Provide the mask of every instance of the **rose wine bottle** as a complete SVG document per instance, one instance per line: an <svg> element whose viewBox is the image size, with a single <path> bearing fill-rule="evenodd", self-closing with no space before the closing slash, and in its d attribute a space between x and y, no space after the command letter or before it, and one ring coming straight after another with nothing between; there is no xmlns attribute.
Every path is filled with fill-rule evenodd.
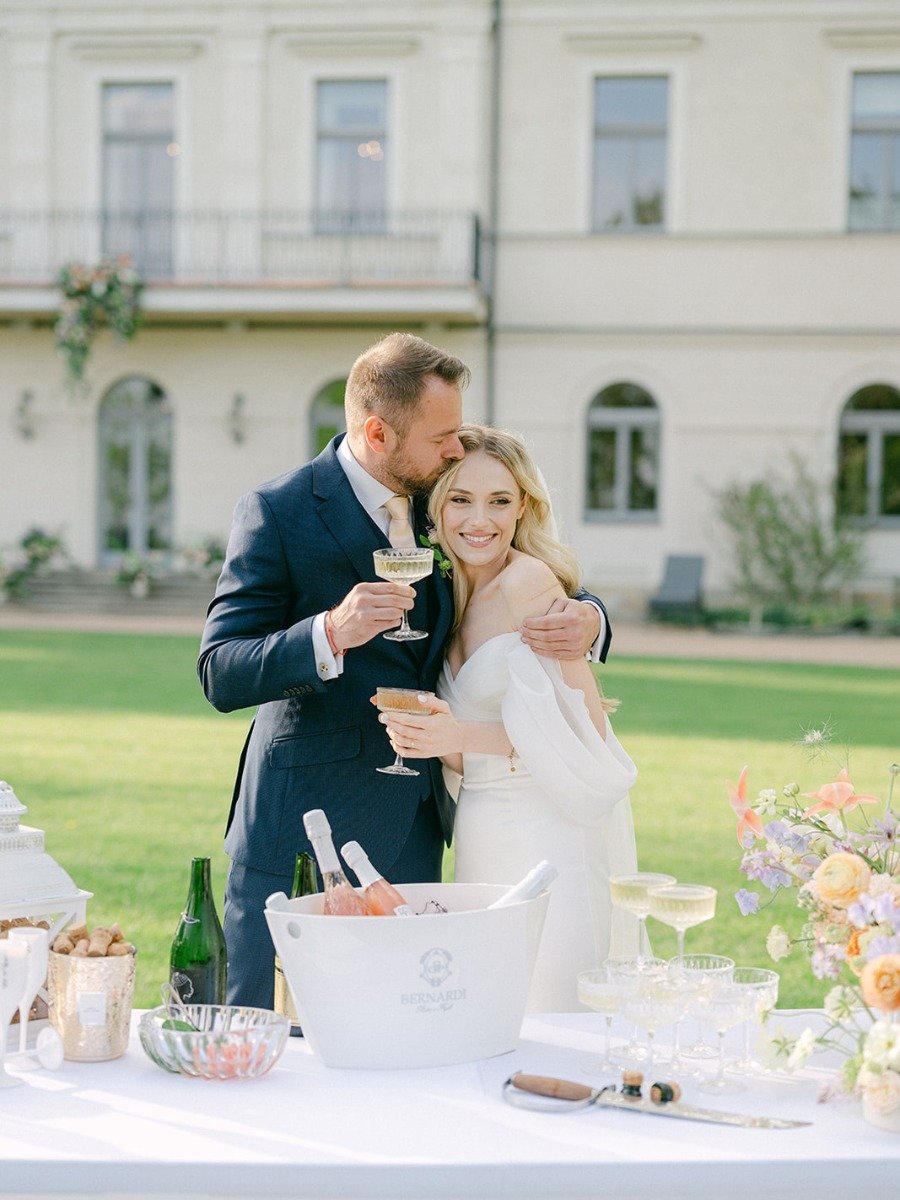
<svg viewBox="0 0 900 1200"><path fill-rule="evenodd" d="M363 894L370 913L376 916L410 916L415 914L399 891L378 873L357 841L350 841L342 847L341 854L348 865L356 874L363 889Z"/></svg>
<svg viewBox="0 0 900 1200"><path fill-rule="evenodd" d="M558 874L557 869L546 860L542 860L517 884L512 887L487 907L491 909L503 907L534 898L544 891L547 887Z"/></svg>
<svg viewBox="0 0 900 1200"><path fill-rule="evenodd" d="M367 903L351 885L341 866L332 840L330 824L324 811L320 809L306 812L303 818L304 826L312 846L323 882L324 900L323 912L327 915L354 916L369 916Z"/></svg>

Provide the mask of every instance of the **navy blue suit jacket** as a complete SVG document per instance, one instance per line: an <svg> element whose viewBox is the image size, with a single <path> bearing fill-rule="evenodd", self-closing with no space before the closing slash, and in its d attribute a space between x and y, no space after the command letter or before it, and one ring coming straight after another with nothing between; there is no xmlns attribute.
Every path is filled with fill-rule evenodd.
<svg viewBox="0 0 900 1200"><path fill-rule="evenodd" d="M453 831L453 804L445 789L439 762L423 763L419 777L380 775L375 769L392 761L393 751L370 698L379 684L434 690L453 616L451 587L435 567L430 579L416 585L417 598L410 624L430 630L429 638L405 644L378 637L347 652L341 677L324 683L317 672L311 633L314 616L339 603L359 581L376 582L372 553L389 542L360 505L337 458L335 439L315 460L248 493L238 501L224 567L208 614L197 667L206 697L220 711L259 706L241 758L225 845L230 858L253 869L291 875L297 851L309 849L301 818L306 809L325 809L338 847L351 838L358 840L382 869L398 859L421 801L433 795L448 845Z"/></svg>

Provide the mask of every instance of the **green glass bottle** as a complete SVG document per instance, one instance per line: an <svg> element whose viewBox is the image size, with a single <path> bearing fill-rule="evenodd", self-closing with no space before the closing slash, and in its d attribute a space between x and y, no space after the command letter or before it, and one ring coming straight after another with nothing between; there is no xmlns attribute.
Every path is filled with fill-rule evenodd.
<svg viewBox="0 0 900 1200"><path fill-rule="evenodd" d="M302 1031L290 991L283 970L280 958L275 956L274 1011L288 1015L291 1021L291 1036L302 1036ZM318 893L318 888L315 861L309 853L301 852L296 857L294 878L289 898Z"/></svg>
<svg viewBox="0 0 900 1200"><path fill-rule="evenodd" d="M194 857L192 863L187 902L173 940L170 953L170 981L185 1004L224 1004L226 1000L226 981L227 959L226 945L211 888L210 858Z"/></svg>

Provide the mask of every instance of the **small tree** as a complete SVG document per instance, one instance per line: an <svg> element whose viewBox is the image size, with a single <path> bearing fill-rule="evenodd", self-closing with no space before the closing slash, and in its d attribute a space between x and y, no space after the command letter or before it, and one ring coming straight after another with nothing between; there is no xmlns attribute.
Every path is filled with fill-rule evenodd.
<svg viewBox="0 0 900 1200"><path fill-rule="evenodd" d="M730 533L736 570L735 588L757 614L766 603L795 607L819 603L832 591L859 578L864 560L861 530L847 526L836 518L831 488L824 487L808 472L798 454L790 455L792 477L787 479L771 478L742 485L737 483L715 494L719 516Z"/></svg>

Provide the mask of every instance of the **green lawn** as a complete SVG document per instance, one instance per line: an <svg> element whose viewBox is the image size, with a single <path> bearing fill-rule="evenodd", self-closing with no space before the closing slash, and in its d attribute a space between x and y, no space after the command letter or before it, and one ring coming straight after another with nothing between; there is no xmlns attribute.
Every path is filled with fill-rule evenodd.
<svg viewBox="0 0 900 1200"><path fill-rule="evenodd" d="M157 1002L159 983L166 977L168 948L185 898L191 856L210 855L216 892L220 897L227 867L221 844L235 767L250 713L221 716L206 705L195 676L196 639L181 637L0 631L0 771L30 810L24 820L45 830L48 850L82 887L95 893L87 912L92 925L117 920L139 948L136 1003L145 1007ZM688 933L688 948L730 953L741 963L766 965L764 939L772 921L800 925L790 896L757 917L741 918L732 896L744 882L725 785L749 762L751 791L796 780L809 791L832 777L830 763L809 764L790 743L803 729L833 719L837 745L850 744L853 781L861 792L885 795L888 764L900 756L897 722L900 691L894 672L827 667L617 658L603 673L605 692L624 701L615 726L641 773L632 795L641 868L667 871L683 880L715 884L721 892L715 922ZM782 1005L816 1004L824 989L811 981L802 961L783 963ZM656 951L674 953L674 933L649 922Z"/></svg>

